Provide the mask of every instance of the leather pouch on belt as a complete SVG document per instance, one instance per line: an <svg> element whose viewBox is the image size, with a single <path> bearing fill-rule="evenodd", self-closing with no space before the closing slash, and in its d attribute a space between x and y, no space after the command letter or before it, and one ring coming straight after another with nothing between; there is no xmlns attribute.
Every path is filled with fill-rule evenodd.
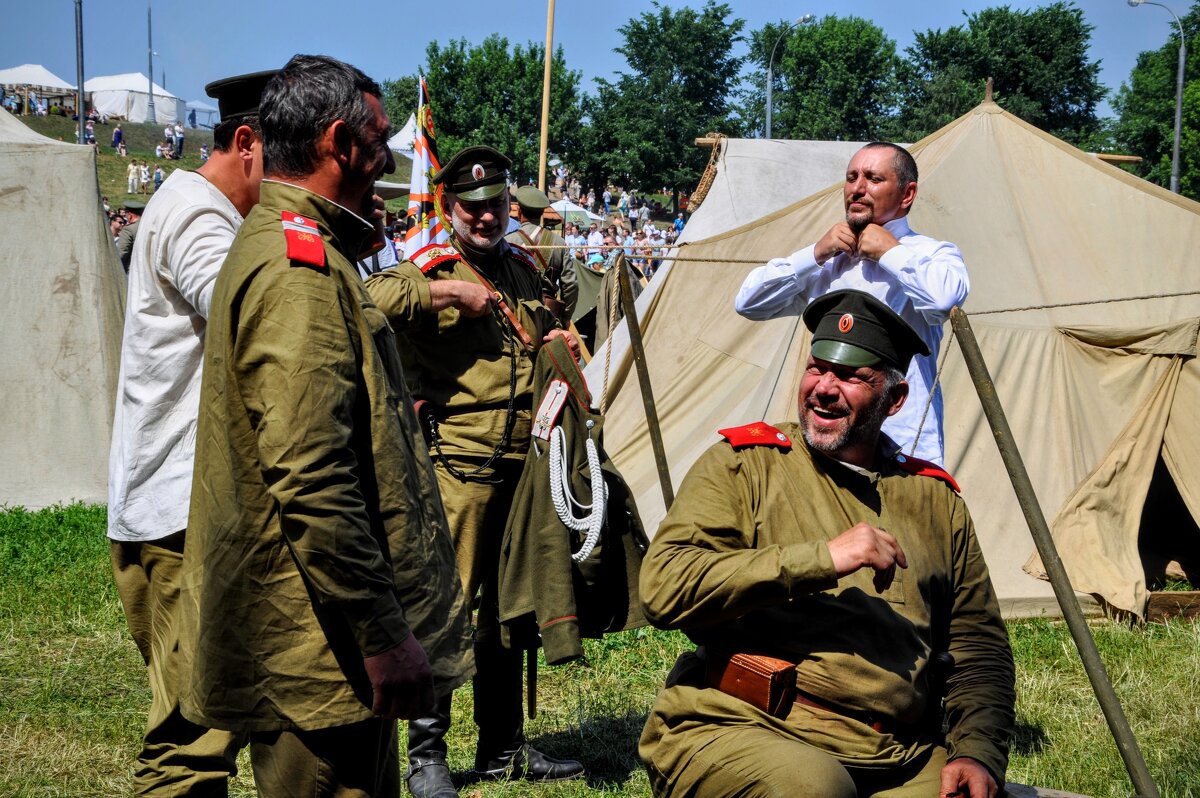
<svg viewBox="0 0 1200 798"><path fill-rule="evenodd" d="M740 699L777 718L785 718L789 713L795 698L796 680L796 665L787 661L766 656L742 653L731 654L708 651L706 655L706 667L705 680L706 686L717 689L727 694Z"/></svg>

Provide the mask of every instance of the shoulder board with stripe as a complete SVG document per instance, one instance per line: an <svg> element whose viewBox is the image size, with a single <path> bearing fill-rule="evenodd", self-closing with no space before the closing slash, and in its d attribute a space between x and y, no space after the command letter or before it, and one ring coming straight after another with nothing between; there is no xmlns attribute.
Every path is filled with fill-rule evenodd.
<svg viewBox="0 0 1200 798"><path fill-rule="evenodd" d="M722 435L734 449L749 446L773 446L783 450L788 450L792 448L792 441L788 436L776 428L764 422L760 421L751 424L718 430L718 434Z"/></svg>
<svg viewBox="0 0 1200 798"><path fill-rule="evenodd" d="M325 248L317 223L293 212L281 211L281 223L287 247L286 255L295 265L314 266L318 268L326 267Z"/></svg>
<svg viewBox="0 0 1200 798"><path fill-rule="evenodd" d="M509 242L508 245L510 250L510 254L517 260L525 264L533 271L538 274L541 273L537 266L535 259L529 251L518 245Z"/></svg>
<svg viewBox="0 0 1200 798"><path fill-rule="evenodd" d="M961 490L958 484L951 474L936 464L928 461L902 454L897 454L894 459L899 468L910 474L938 479L945 483L957 493L961 494Z"/></svg>
<svg viewBox="0 0 1200 798"><path fill-rule="evenodd" d="M418 250L409 260L420 269L422 273L426 273L444 263L462 260L459 254L451 245L435 243Z"/></svg>

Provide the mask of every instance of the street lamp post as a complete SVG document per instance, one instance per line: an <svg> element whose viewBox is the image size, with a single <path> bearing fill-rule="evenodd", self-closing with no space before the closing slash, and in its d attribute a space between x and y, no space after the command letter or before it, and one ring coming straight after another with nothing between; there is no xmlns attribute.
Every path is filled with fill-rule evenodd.
<svg viewBox="0 0 1200 798"><path fill-rule="evenodd" d="M1186 44L1183 27L1179 18L1167 5L1149 0L1127 0L1128 6L1135 7L1148 4L1163 8L1172 16L1178 29L1180 38L1176 82L1176 102L1174 124L1174 135L1172 159L1172 171L1170 181L1170 190L1175 193L1180 193L1180 155L1182 108L1186 60Z"/></svg>
<svg viewBox="0 0 1200 798"><path fill-rule="evenodd" d="M815 21L815 16L811 14L806 14L791 22L787 23L776 40L769 57L766 76L766 114L765 137L769 140L772 136L772 118L773 110L772 106L773 88L773 62L776 51L780 43L793 26L809 24Z"/></svg>
<svg viewBox="0 0 1200 798"><path fill-rule="evenodd" d="M148 48L148 62L149 66L148 89L147 122L152 123L157 123L153 90L154 86L153 81L153 60L154 52L152 48L152 27L151 8L148 2L147 14Z"/></svg>

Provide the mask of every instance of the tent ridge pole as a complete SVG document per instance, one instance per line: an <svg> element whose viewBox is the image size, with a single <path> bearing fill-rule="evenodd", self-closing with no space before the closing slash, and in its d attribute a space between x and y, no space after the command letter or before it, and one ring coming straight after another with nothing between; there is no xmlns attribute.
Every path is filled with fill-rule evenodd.
<svg viewBox="0 0 1200 798"><path fill-rule="evenodd" d="M1090 682L1138 796L1148 798L1160 797L1087 625L1039 503L1034 489L966 313L958 306L951 311L951 322L967 367L1023 513Z"/></svg>

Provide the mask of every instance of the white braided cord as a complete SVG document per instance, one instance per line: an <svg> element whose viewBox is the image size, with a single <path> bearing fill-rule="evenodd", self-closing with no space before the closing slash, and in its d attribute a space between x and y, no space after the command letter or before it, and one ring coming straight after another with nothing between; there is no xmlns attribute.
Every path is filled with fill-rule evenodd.
<svg viewBox="0 0 1200 798"><path fill-rule="evenodd" d="M601 530L604 524L608 495L601 468L599 454L596 444L590 436L586 437L585 443L588 465L588 474L592 487L592 503L586 505L578 501L572 492L570 484L570 465L567 459L565 433L561 426L555 426L551 432L549 469L552 502L559 519L571 530L585 533L583 544L571 557L574 562L582 562L589 556L599 541ZM584 513L581 518L575 515L576 508Z"/></svg>

